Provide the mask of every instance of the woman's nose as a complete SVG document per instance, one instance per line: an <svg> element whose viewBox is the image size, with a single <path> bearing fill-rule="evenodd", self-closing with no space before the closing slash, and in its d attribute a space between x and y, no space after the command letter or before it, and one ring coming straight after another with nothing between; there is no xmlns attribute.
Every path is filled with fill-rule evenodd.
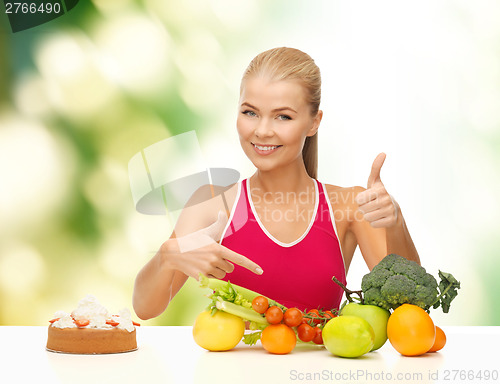
<svg viewBox="0 0 500 384"><path fill-rule="evenodd" d="M255 135L258 137L270 137L274 135L273 127L272 126L272 122L268 119L261 119L257 125L255 131Z"/></svg>

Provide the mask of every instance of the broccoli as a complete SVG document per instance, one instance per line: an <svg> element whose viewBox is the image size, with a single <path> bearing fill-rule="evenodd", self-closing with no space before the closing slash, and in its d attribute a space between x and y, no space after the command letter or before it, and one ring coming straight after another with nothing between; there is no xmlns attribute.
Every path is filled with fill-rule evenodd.
<svg viewBox="0 0 500 384"><path fill-rule="evenodd" d="M390 254L377 264L371 271L363 277L361 286L363 294L363 300L365 304L376 305L388 310L396 308L405 303L417 305L427 311L432 307L436 308L442 306L443 312L447 313L451 302L457 294L460 284L452 275L439 271L439 275L442 280L439 286L435 278L422 267L415 262L395 254Z"/></svg>

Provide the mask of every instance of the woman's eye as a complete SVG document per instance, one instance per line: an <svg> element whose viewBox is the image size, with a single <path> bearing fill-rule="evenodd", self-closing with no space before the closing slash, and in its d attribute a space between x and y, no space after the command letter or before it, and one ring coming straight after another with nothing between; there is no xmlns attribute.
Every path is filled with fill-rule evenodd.
<svg viewBox="0 0 500 384"><path fill-rule="evenodd" d="M256 113L250 110L246 110L241 113L250 117L255 117L256 115Z"/></svg>
<svg viewBox="0 0 500 384"><path fill-rule="evenodd" d="M290 116L286 115L279 115L278 118L280 120L292 120Z"/></svg>

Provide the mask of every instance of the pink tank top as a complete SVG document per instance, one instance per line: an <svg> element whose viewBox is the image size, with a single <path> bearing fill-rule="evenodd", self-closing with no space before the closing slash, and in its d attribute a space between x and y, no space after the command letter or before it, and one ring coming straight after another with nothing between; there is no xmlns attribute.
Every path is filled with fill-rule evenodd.
<svg viewBox="0 0 500 384"><path fill-rule="evenodd" d="M237 196L228 222L222 236L221 244L228 248L249 258L261 266L264 272L261 276L237 265L232 273L225 274L225 280L258 292L277 301L287 307L296 307L304 311L315 308L324 310L338 308L343 294L342 289L332 281L332 276L336 276L342 283L346 284L345 266L329 200L325 194L324 185L315 180L315 213L305 233L298 239L290 243L283 243L276 239L267 231L258 218L251 197L248 180L244 179L238 186Z"/></svg>

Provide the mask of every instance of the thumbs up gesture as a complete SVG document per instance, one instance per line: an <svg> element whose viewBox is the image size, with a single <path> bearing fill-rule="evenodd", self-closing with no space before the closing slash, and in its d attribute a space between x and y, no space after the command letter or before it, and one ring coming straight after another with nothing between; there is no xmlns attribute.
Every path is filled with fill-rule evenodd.
<svg viewBox="0 0 500 384"><path fill-rule="evenodd" d="M356 202L359 206L359 210L363 215L365 220L369 222L373 228L387 228L395 225L397 221L398 215L399 207L392 197L388 193L380 177L380 172L386 157L385 153L380 153L374 160L367 184L367 189L356 196Z"/></svg>

